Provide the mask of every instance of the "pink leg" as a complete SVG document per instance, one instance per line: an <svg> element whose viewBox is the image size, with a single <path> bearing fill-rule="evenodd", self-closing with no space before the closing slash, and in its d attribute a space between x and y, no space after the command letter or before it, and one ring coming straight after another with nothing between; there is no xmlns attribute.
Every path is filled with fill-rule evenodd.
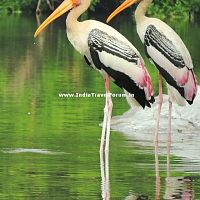
<svg viewBox="0 0 200 200"><path fill-rule="evenodd" d="M107 101L107 94L106 97L106 101L104 109L104 116L102 128L101 140L100 147L100 152L103 152L104 146L105 137L106 131L107 119L107 115L108 111L107 113L108 108Z"/></svg>
<svg viewBox="0 0 200 200"><path fill-rule="evenodd" d="M109 150L110 133L110 127L112 112L113 105L112 101L111 96L112 95L108 94L108 112L107 121L106 134L106 138L105 151L108 152Z"/></svg>
<svg viewBox="0 0 200 200"><path fill-rule="evenodd" d="M168 123L168 142L171 143L171 122L172 108L172 103L169 98L169 110Z"/></svg>
<svg viewBox="0 0 200 200"><path fill-rule="evenodd" d="M105 78L106 97L106 102L104 110L104 117L102 130L101 141L100 148L100 152L103 152L104 145L104 141L106 141L105 149L108 151L109 149L109 145L110 129L110 124L112 112L112 100L110 94L110 90L109 81L110 79L108 75L106 75Z"/></svg>
<svg viewBox="0 0 200 200"><path fill-rule="evenodd" d="M171 140L170 142L171 138L171 137L169 133L171 132L171 128L169 128L168 136L167 147L167 165L166 170L167 174L166 181L166 194L170 193L171 189L173 186L171 186L170 181L170 152ZM170 108L172 104L173 103L169 102L169 117L168 115L169 119L169 124L170 126L168 127L171 127L171 116L170 112L171 108ZM170 136L170 140L169 138Z"/></svg>
<svg viewBox="0 0 200 200"><path fill-rule="evenodd" d="M110 198L110 187L109 172L109 151L105 151L105 176L106 174L105 179L106 180L105 185L106 196L105 200L109 200Z"/></svg>
<svg viewBox="0 0 200 200"><path fill-rule="evenodd" d="M106 195L106 188L105 190L106 186L105 172L104 159L103 153L104 152L100 151L100 163L101 177L101 182L102 180L101 184L102 198L103 199L105 199Z"/></svg>
<svg viewBox="0 0 200 200"><path fill-rule="evenodd" d="M170 177L170 144L168 141L167 146L167 178Z"/></svg>
<svg viewBox="0 0 200 200"><path fill-rule="evenodd" d="M110 79L108 75L106 75L105 79L106 97L106 102L104 110L104 118L103 123L101 140L100 149L100 165L101 169L102 185L102 198L105 200L109 200L110 198L110 191L109 172L109 146L110 130L110 126L112 111L112 106L113 106L111 97L110 93L109 82ZM104 148L104 139L105 141L105 165L104 162L104 158L103 154Z"/></svg>
<svg viewBox="0 0 200 200"><path fill-rule="evenodd" d="M171 176L170 175L170 155L171 139L171 121L172 107L172 103L169 98L169 111L168 122L169 120L168 124L169 128L168 126L168 131L167 146L167 177Z"/></svg>
<svg viewBox="0 0 200 200"><path fill-rule="evenodd" d="M159 200L160 200L160 190L161 186L160 177L159 160L158 155L158 144L156 141L154 148L155 146L155 153L154 151L155 155L155 166L156 180L156 198L154 199Z"/></svg>
<svg viewBox="0 0 200 200"><path fill-rule="evenodd" d="M100 162L101 176L102 180L101 184L102 198L104 200L109 200L110 198L110 188L109 171L109 152L107 151L105 151L105 163L104 160L104 152L100 152Z"/></svg>
<svg viewBox="0 0 200 200"><path fill-rule="evenodd" d="M158 108L157 119L155 131L154 136L154 141L155 143L158 142L158 133L160 118L161 109L163 101L162 86L162 78L159 72L158 71L158 75L159 89L159 103Z"/></svg>

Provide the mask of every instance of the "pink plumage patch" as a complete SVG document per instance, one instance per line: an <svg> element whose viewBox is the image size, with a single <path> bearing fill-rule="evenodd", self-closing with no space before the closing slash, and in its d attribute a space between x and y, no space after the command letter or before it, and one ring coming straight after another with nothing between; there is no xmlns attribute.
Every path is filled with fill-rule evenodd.
<svg viewBox="0 0 200 200"><path fill-rule="evenodd" d="M141 86L145 88L147 88L147 90L148 94L147 94L150 99L153 94L153 89L152 82L150 76L145 67L143 63L141 63L141 67L143 70L143 74L142 79L140 83Z"/></svg>
<svg viewBox="0 0 200 200"><path fill-rule="evenodd" d="M181 78L178 82L180 86L184 86L188 81L189 75L189 70L187 70L187 71Z"/></svg>
<svg viewBox="0 0 200 200"><path fill-rule="evenodd" d="M197 81L193 71L192 70L188 70L188 77L186 82L184 86L185 96L186 99L192 101L196 95L197 93Z"/></svg>

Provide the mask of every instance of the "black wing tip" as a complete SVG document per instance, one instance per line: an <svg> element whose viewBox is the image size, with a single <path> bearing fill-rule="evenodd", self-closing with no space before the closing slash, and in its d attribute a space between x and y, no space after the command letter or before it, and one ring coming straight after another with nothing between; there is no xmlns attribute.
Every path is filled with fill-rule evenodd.
<svg viewBox="0 0 200 200"><path fill-rule="evenodd" d="M149 101L152 105L155 101L155 100L154 96L151 96L151 99Z"/></svg>
<svg viewBox="0 0 200 200"><path fill-rule="evenodd" d="M191 105L193 104L193 101L191 101L187 100L188 104Z"/></svg>
<svg viewBox="0 0 200 200"><path fill-rule="evenodd" d="M146 100L145 105L143 108L144 110L146 105L148 107L151 108L151 105L148 100L147 102Z"/></svg>
<svg viewBox="0 0 200 200"><path fill-rule="evenodd" d="M194 101L194 99L196 95L193 95L193 96L192 100L186 100L190 106L191 105L192 105Z"/></svg>
<svg viewBox="0 0 200 200"><path fill-rule="evenodd" d="M141 106L143 107L144 110L145 107L146 106L150 108L151 108L151 103L152 105L155 101L155 100L154 96L151 96L151 99L145 102L145 106Z"/></svg>

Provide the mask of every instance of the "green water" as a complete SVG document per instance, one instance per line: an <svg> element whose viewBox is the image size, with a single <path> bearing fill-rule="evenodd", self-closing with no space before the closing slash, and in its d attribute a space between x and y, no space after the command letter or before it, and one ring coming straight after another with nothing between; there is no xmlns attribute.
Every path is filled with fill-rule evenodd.
<svg viewBox="0 0 200 200"><path fill-rule="evenodd" d="M95 200L102 199L101 194L102 181L100 172L99 147L101 129L99 125L102 121L103 116L104 98L60 98L58 93L66 93L85 92L104 93L104 86L102 78L98 73L86 65L84 60L73 48L67 39L65 31L65 21L62 19L51 25L37 40L33 40L33 34L37 26L36 19L32 17L22 16L0 16L0 103L1 107L0 118L0 199L44 199ZM156 199L156 191L161 200L167 192L166 172L165 171L166 159L164 155L160 155L161 182L160 189L156 183L154 153L153 147L141 147L126 138L122 133L112 132L111 136L109 168L110 174L110 199L117 200L126 199ZM177 190L183 193L188 193L200 200L200 183L199 164L193 166L192 170L186 172L182 167L189 164L173 156L171 162L172 170L172 181L182 182ZM178 22L170 22L184 40L188 47L194 60L197 75L200 79L200 60L199 56L200 24L196 23ZM128 37L142 53L143 49L132 23L123 21L116 25L122 33ZM128 110L128 106L124 98L114 98L114 115L118 115ZM146 59L150 74L154 80L155 91L157 91L156 72ZM111 89L113 93L121 93L121 90L112 84ZM177 197L172 199L182 199Z"/></svg>

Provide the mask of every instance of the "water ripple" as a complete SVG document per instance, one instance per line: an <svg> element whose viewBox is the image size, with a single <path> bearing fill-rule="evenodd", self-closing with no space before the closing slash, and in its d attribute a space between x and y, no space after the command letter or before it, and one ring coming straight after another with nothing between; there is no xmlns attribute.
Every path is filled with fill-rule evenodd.
<svg viewBox="0 0 200 200"><path fill-rule="evenodd" d="M45 149L35 149L19 148L5 148L1 150L4 153L16 154L21 153L28 153L43 154L53 155L64 154L69 154L71 153L60 152L56 152Z"/></svg>

